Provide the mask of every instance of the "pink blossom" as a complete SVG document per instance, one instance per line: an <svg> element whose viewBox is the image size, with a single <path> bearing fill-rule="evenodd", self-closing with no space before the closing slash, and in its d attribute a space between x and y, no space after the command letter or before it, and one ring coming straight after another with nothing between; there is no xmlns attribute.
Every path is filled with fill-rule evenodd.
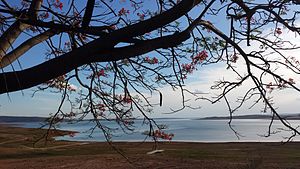
<svg viewBox="0 0 300 169"><path fill-rule="evenodd" d="M129 14L129 10L124 9L126 8L121 8L118 13L118 16L126 15Z"/></svg>
<svg viewBox="0 0 300 169"><path fill-rule="evenodd" d="M182 69L183 71L188 73L192 73L195 67L191 64L182 64Z"/></svg>
<svg viewBox="0 0 300 169"><path fill-rule="evenodd" d="M166 140L173 140L171 139L175 136L174 135L173 133L168 134L160 130L155 130L153 133L153 137L158 138L160 138Z"/></svg>
<svg viewBox="0 0 300 169"><path fill-rule="evenodd" d="M272 85L272 82L271 82L265 86L267 87L265 88L270 89Z"/></svg>
<svg viewBox="0 0 300 169"><path fill-rule="evenodd" d="M74 137L76 134L76 132L71 132L73 131L69 132L69 136L72 137Z"/></svg>
<svg viewBox="0 0 300 169"><path fill-rule="evenodd" d="M275 32L279 35L283 33L282 32L281 28L276 28Z"/></svg>
<svg viewBox="0 0 300 169"><path fill-rule="evenodd" d="M97 74L98 77L103 76L105 76L105 72L104 69L101 69Z"/></svg>
<svg viewBox="0 0 300 169"><path fill-rule="evenodd" d="M59 8L61 11L63 7L63 3L59 1L61 0L56 0L54 4L53 4L55 8Z"/></svg>
<svg viewBox="0 0 300 169"><path fill-rule="evenodd" d="M72 85L68 85L67 89L70 91L76 91L76 88Z"/></svg>
<svg viewBox="0 0 300 169"><path fill-rule="evenodd" d="M116 25L112 25L111 24L110 29L115 30L116 30Z"/></svg>
<svg viewBox="0 0 300 169"><path fill-rule="evenodd" d="M140 20L144 20L145 16L145 14L137 13L137 16L141 17L140 18Z"/></svg>
<svg viewBox="0 0 300 169"><path fill-rule="evenodd" d="M145 61L150 64L157 64L159 62L157 58L155 57L151 58L148 56L147 55L144 59L144 61Z"/></svg>
<svg viewBox="0 0 300 169"><path fill-rule="evenodd" d="M97 109L102 112L103 112L107 109L104 108L106 107L105 104L101 104L101 103L97 105L96 104Z"/></svg>
<svg viewBox="0 0 300 169"><path fill-rule="evenodd" d="M87 77L87 79L91 79L95 74L95 77L106 76L105 71L106 70L102 69L101 70L95 73L96 74L93 73Z"/></svg>
<svg viewBox="0 0 300 169"><path fill-rule="evenodd" d="M289 78L288 81L289 83L294 84L295 84L295 82L293 78Z"/></svg>
<svg viewBox="0 0 300 169"><path fill-rule="evenodd" d="M30 5L30 3L25 1L26 0L22 0L21 3L21 5L25 7L29 7Z"/></svg>
<svg viewBox="0 0 300 169"><path fill-rule="evenodd" d="M237 63L236 62L238 58L238 56L235 52L232 56L231 60L233 63Z"/></svg>
<svg viewBox="0 0 300 169"><path fill-rule="evenodd" d="M205 61L208 56L207 52L204 50L199 53L194 57L192 57L193 63L195 64L199 62L201 63L202 61L203 63L204 59Z"/></svg>
<svg viewBox="0 0 300 169"><path fill-rule="evenodd" d="M152 60L152 64L157 64L158 62L158 60L155 56Z"/></svg>
<svg viewBox="0 0 300 169"><path fill-rule="evenodd" d="M123 102L128 104L132 103L132 101L131 97L128 96L123 98Z"/></svg>
<svg viewBox="0 0 300 169"><path fill-rule="evenodd" d="M45 12L41 14L40 17L42 19L47 19L49 17L49 13L47 12Z"/></svg>

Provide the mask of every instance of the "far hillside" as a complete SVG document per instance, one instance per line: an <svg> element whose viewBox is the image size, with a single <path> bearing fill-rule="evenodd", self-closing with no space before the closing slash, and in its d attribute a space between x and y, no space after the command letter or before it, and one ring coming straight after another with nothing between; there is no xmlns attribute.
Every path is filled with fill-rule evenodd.
<svg viewBox="0 0 300 169"><path fill-rule="evenodd" d="M47 118L43 117L31 117L15 116L0 116L0 123L6 123L21 122L42 122L46 121Z"/></svg>
<svg viewBox="0 0 300 169"><path fill-rule="evenodd" d="M270 119L273 117L269 115L262 115L256 114L258 115L245 115L237 116L233 116L233 119ZM210 117L200 118L200 120L226 120L231 118L228 116L212 116L214 117ZM283 118L290 120L300 120L300 114L285 114L287 115L282 115L282 119ZM276 118L275 116L275 120L278 120L277 116Z"/></svg>

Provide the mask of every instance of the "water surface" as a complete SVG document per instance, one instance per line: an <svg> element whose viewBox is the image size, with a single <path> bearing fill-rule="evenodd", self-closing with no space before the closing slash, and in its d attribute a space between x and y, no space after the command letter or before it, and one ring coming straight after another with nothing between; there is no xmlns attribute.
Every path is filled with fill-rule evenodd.
<svg viewBox="0 0 300 169"><path fill-rule="evenodd" d="M267 141L271 142L276 141L284 141L292 134L290 131L282 130L283 126L279 121L274 121L272 128L272 132L277 133L268 137L264 137L267 133L268 130L269 120L261 119L237 119L232 122L232 126L241 136L238 138L235 134L235 132L231 130L228 124L228 120L206 120L184 119L158 119L155 121L159 124L164 124L169 127L164 132L175 134L174 141L195 142L262 142ZM57 137L58 140L87 141L105 141L105 137L99 129L95 129L92 133L90 129L96 125L92 122L88 121L82 121L72 124L65 122L59 125L59 129L76 131L80 132L73 137L67 136ZM112 141L142 141L146 139L146 141L151 141L151 138L147 138L142 133L150 129L148 126L144 124L142 120L136 120L134 124L136 129L133 132L125 133L121 130L119 126L114 123L103 121L103 124L120 130L113 131ZM17 123L20 127L36 128L40 127L42 123L34 122ZM300 120L291 120L290 123L295 127L300 125ZM294 141L300 141L300 136L294 138Z"/></svg>

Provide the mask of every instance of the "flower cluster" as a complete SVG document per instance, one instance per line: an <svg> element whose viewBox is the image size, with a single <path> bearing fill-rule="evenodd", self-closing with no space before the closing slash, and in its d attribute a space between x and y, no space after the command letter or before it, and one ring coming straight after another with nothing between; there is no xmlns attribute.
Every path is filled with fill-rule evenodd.
<svg viewBox="0 0 300 169"><path fill-rule="evenodd" d="M75 117L77 115L75 113L71 111L70 113L64 114L64 117L71 118Z"/></svg>
<svg viewBox="0 0 300 169"><path fill-rule="evenodd" d="M137 16L139 16L140 20L144 20L145 18L145 14L137 13Z"/></svg>
<svg viewBox="0 0 300 169"><path fill-rule="evenodd" d="M67 90L72 91L76 91L76 89L74 85L68 84L65 78L66 78L66 75L61 75L63 76L60 76L56 78L50 80L44 83L50 87L60 89L58 90L62 90L66 88Z"/></svg>
<svg viewBox="0 0 300 169"><path fill-rule="evenodd" d="M192 64L182 64L181 68L182 66L182 71L188 73L192 73L195 68L196 67Z"/></svg>
<svg viewBox="0 0 300 169"><path fill-rule="evenodd" d="M270 82L270 83L266 85L266 87L269 91L270 93L274 90L274 86L272 82Z"/></svg>
<svg viewBox="0 0 300 169"><path fill-rule="evenodd" d="M296 57L290 57L284 61L286 62L284 63L289 64L287 63L295 64L295 66L300 66L300 64L299 60L296 59Z"/></svg>
<svg viewBox="0 0 300 169"><path fill-rule="evenodd" d="M131 101L133 101L131 97L127 95L128 96L118 95L114 98L117 100L124 103L129 104L133 102Z"/></svg>
<svg viewBox="0 0 300 169"><path fill-rule="evenodd" d="M158 59L155 57L151 58L148 56L144 58L144 61L150 64L157 64L158 63Z"/></svg>
<svg viewBox="0 0 300 169"><path fill-rule="evenodd" d="M25 7L26 8L30 6L30 3L24 0L21 0L21 5Z"/></svg>
<svg viewBox="0 0 300 169"><path fill-rule="evenodd" d="M278 89L282 89L287 87L287 84L295 84L295 82L293 78L289 78L287 81L287 82L282 80L280 81L278 82L280 83L274 84L271 82L266 85L266 89L269 90L270 94L275 88L276 86Z"/></svg>
<svg viewBox="0 0 300 169"><path fill-rule="evenodd" d="M288 81L290 84L295 84L295 82L293 78L289 78Z"/></svg>
<svg viewBox="0 0 300 169"><path fill-rule="evenodd" d="M37 32L37 28L34 26L30 26L25 30L30 31L33 33Z"/></svg>
<svg viewBox="0 0 300 169"><path fill-rule="evenodd" d="M160 130L155 130L153 133L153 137L158 138L160 138L166 140L172 140L172 139L174 136L174 134L172 133L169 134L164 132Z"/></svg>
<svg viewBox="0 0 300 169"><path fill-rule="evenodd" d="M231 58L231 62L236 63L236 62L238 59L239 58L237 54L235 53L234 53Z"/></svg>
<svg viewBox="0 0 300 169"><path fill-rule="evenodd" d="M121 60L121 64L122 62L123 64L128 66L129 64L129 60L125 58L126 59Z"/></svg>
<svg viewBox="0 0 300 169"><path fill-rule="evenodd" d="M101 70L95 73L92 73L89 77L88 75L87 79L91 79L93 76L97 77L106 76L105 71L106 70L102 69Z"/></svg>
<svg viewBox="0 0 300 169"><path fill-rule="evenodd" d="M124 97L123 100L123 102L128 104L132 103L132 101L131 97Z"/></svg>
<svg viewBox="0 0 300 169"><path fill-rule="evenodd" d="M116 30L117 28L117 26L115 25L111 25L109 28L112 30Z"/></svg>
<svg viewBox="0 0 300 169"><path fill-rule="evenodd" d="M280 28L276 28L275 31L275 33L279 35L282 34L282 29Z"/></svg>
<svg viewBox="0 0 300 169"><path fill-rule="evenodd" d="M64 47L63 51L67 52L72 50L71 42L68 41L64 43Z"/></svg>
<svg viewBox="0 0 300 169"><path fill-rule="evenodd" d="M126 15L125 16L130 13L129 10L124 9L126 8L121 8L118 13L118 16Z"/></svg>
<svg viewBox="0 0 300 169"><path fill-rule="evenodd" d="M99 103L101 104L97 104L96 107L100 112L104 112L106 110L105 107L106 107L105 104Z"/></svg>
<svg viewBox="0 0 300 169"><path fill-rule="evenodd" d="M204 50L202 51L196 55L197 56L192 57L192 62L193 64L202 63L205 59L206 61L206 59L208 56L207 52Z"/></svg>
<svg viewBox="0 0 300 169"><path fill-rule="evenodd" d="M70 136L68 137L75 137L75 135L79 132L69 131L68 135Z"/></svg>
<svg viewBox="0 0 300 169"><path fill-rule="evenodd" d="M208 55L206 51L204 50L200 52L195 56L191 57L192 58L192 62L190 63L182 64L181 66L183 74L184 73L189 73L189 74L193 72L196 68L196 65L202 63L207 59ZM185 78L186 78L185 74L184 77Z"/></svg>
<svg viewBox="0 0 300 169"><path fill-rule="evenodd" d="M123 123L125 126L129 126L134 124L134 123L133 119L123 119Z"/></svg>
<svg viewBox="0 0 300 169"><path fill-rule="evenodd" d="M42 20L49 18L49 13L48 12L44 12L38 17Z"/></svg>
<svg viewBox="0 0 300 169"><path fill-rule="evenodd" d="M63 3L59 1L61 0L55 0L54 4L53 4L55 8L59 8L61 11L63 7Z"/></svg>

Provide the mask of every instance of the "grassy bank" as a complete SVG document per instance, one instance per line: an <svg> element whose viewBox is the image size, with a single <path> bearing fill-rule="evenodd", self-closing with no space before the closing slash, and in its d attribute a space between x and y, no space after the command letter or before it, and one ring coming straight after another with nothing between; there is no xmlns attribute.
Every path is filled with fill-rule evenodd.
<svg viewBox="0 0 300 169"><path fill-rule="evenodd" d="M165 151L159 154L147 155L146 153L152 150L154 143L114 143L118 150L124 154L131 164L107 143L92 143L61 141L55 141L52 139L45 144L45 140L35 141L44 135L47 130L37 129L27 129L0 125L0 168L94 168L284 168L295 169L300 168L300 143L290 143L283 145L279 143L181 143L183 142L160 143L159 148ZM67 130L51 134L51 136L68 134Z"/></svg>

